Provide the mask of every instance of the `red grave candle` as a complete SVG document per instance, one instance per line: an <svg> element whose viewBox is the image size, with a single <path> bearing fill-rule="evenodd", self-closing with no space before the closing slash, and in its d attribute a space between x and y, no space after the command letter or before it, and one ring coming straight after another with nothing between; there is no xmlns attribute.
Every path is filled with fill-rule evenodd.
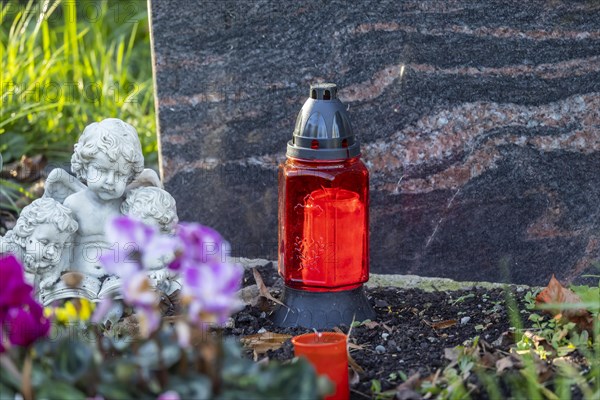
<svg viewBox="0 0 600 400"><path fill-rule="evenodd" d="M332 382L334 386L334 392L330 395L325 397L325 400L347 400L349 396L348 363L347 350L347 338L345 334L333 332L324 332L320 333L310 333L297 336L292 339L296 357L305 356L313 366L319 375L326 375Z"/></svg>
<svg viewBox="0 0 600 400"><path fill-rule="evenodd" d="M311 85L310 94L298 116L292 138L287 144L286 161L279 166L279 246L278 267L285 284L283 300L286 305L275 311L273 319L278 326L300 326L322 329L375 317L362 286L369 278L369 172L360 158L360 144L353 132L345 105L337 98L337 87L333 84Z"/></svg>

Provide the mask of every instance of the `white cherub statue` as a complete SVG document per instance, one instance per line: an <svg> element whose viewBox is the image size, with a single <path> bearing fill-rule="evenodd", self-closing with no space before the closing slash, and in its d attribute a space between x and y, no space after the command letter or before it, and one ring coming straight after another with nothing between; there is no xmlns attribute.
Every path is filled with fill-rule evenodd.
<svg viewBox="0 0 600 400"><path fill-rule="evenodd" d="M121 206L121 213L127 215L135 217L147 224L157 226L162 233L173 234L178 221L175 199L167 192L159 187L147 186L133 189L127 193L124 201Z"/></svg>
<svg viewBox="0 0 600 400"><path fill-rule="evenodd" d="M68 261L68 254L65 254L65 245L71 245L74 234L78 228L78 224L73 218L71 210L65 207L55 200L50 198L42 198L34 201L23 209L13 230L9 231L4 237L0 238L0 253L12 253L22 261L24 265L26 278L40 290L45 291L51 289L59 279L64 267Z"/></svg>
<svg viewBox="0 0 600 400"><path fill-rule="evenodd" d="M175 199L166 191L158 187L149 186L136 188L127 192L125 200L121 206L121 210L122 214L134 217L149 225L155 226L159 229L161 233L170 234L174 234L176 226L178 222ZM154 285L169 295L181 286L174 279L176 275L172 275L166 265L170 260L156 260L153 265L148 266L149 272L149 277Z"/></svg>
<svg viewBox="0 0 600 400"><path fill-rule="evenodd" d="M107 220L119 214L126 187L144 170L144 160L140 142L136 130L130 125L118 119L107 119L87 126L75 147L71 162L72 170L76 176L87 184L80 190L66 197L63 204L72 210L75 219L79 225L73 248L73 256L72 269L89 276L101 277L106 274L99 261L103 252L110 251L114 244L107 243L104 236L104 228Z"/></svg>
<svg viewBox="0 0 600 400"><path fill-rule="evenodd" d="M99 261L103 254L119 251L120 244L107 242L105 235L106 222L111 218L120 214L126 193L142 189L146 186L162 186L160 180L155 172L149 169L144 169L144 159L138 135L134 127L118 119L110 118L87 126L75 146L71 162L71 168L77 179L62 169L55 169L49 175L46 181L44 197L55 199L71 210L73 218L78 224L67 271L83 274L82 288L76 292L93 298L94 295L102 296L115 283L113 279L106 280L107 274ZM65 287L59 287L55 292L50 294L46 299L56 299L74 293ZM175 207L166 219L176 223ZM149 205L155 203L147 201Z"/></svg>

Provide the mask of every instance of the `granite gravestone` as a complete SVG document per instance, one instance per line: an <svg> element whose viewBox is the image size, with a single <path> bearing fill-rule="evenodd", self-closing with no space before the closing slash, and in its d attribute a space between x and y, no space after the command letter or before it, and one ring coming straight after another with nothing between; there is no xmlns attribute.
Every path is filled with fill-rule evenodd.
<svg viewBox="0 0 600 400"><path fill-rule="evenodd" d="M553 273L564 282L582 282L582 275L595 271L600 251L600 8L596 2L446 1L312 1L291 2L253 1L159 0L151 3L163 181L176 199L182 220L194 220L215 227L231 241L234 255L277 259L277 164L282 160L298 114L312 82L337 82L341 100L347 104L354 129L362 141L363 157L371 172L371 271L543 285Z"/></svg>

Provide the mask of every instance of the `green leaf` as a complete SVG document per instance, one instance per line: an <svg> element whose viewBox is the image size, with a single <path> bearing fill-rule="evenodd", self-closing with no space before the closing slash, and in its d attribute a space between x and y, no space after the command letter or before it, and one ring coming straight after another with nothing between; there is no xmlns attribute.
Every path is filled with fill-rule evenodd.
<svg viewBox="0 0 600 400"><path fill-rule="evenodd" d="M600 311L600 287L592 287L583 285L581 286L571 286L571 289L581 298L582 302L591 305L586 308L591 312L596 312Z"/></svg>
<svg viewBox="0 0 600 400"><path fill-rule="evenodd" d="M533 313L527 318L530 320L534 322L537 322L544 318L542 317L538 314Z"/></svg>
<svg viewBox="0 0 600 400"><path fill-rule="evenodd" d="M134 364L125 360L121 359L115 362L114 369L114 374L116 379L120 382L126 384L131 382L134 380L139 368Z"/></svg>
<svg viewBox="0 0 600 400"><path fill-rule="evenodd" d="M376 393L380 393L381 391L381 383L379 380L375 379L374 378L371 382L371 392Z"/></svg>
<svg viewBox="0 0 600 400"><path fill-rule="evenodd" d="M11 399L15 398L15 394L16 392L10 387L1 382L0 383L0 399ZM0 375L4 375L2 374L0 374Z"/></svg>
<svg viewBox="0 0 600 400"><path fill-rule="evenodd" d="M131 385L118 384L112 383L100 383L97 388L98 394L106 399L128 399L134 397L130 391Z"/></svg>
<svg viewBox="0 0 600 400"><path fill-rule="evenodd" d="M137 357L135 357L136 363L145 368L154 369L158 368L161 364L161 356L163 365L168 368L180 360L181 356L181 350L177 344L178 343L172 343L164 346L160 352L158 344L154 341L148 341L139 348Z"/></svg>
<svg viewBox="0 0 600 400"><path fill-rule="evenodd" d="M37 390L35 394L35 398L39 400L86 400L86 395L71 385L65 382L59 381L53 381L51 382L47 382L41 386L39 390Z"/></svg>
<svg viewBox="0 0 600 400"><path fill-rule="evenodd" d="M204 375L195 374L182 377L177 376L171 377L167 390L172 390L178 393L182 399L208 399L212 397L212 383L210 379Z"/></svg>
<svg viewBox="0 0 600 400"><path fill-rule="evenodd" d="M246 370L242 370L238 375L230 374L237 368L232 368L234 358L227 360L227 373L223 373L223 391L218 398L232 400L266 399L303 398L310 399L317 398L332 391L333 387L326 377L317 377L311 364L303 358L294 358L291 363L283 364L272 361L266 366L253 363L243 359L238 359L238 362L250 366ZM230 350L224 353L233 355Z"/></svg>
<svg viewBox="0 0 600 400"><path fill-rule="evenodd" d="M403 382L407 380L408 378L407 374L402 371L398 371L398 373Z"/></svg>
<svg viewBox="0 0 600 400"><path fill-rule="evenodd" d="M0 136L0 151L2 154L4 163L8 163L17 160L24 154L27 152L27 143L25 138L20 134L9 133L5 133Z"/></svg>
<svg viewBox="0 0 600 400"><path fill-rule="evenodd" d="M55 366L55 371L58 376L70 383L75 383L84 375L88 373L92 364L93 354L92 350L85 344L79 341L69 340L63 340L60 344L57 350L57 356Z"/></svg>

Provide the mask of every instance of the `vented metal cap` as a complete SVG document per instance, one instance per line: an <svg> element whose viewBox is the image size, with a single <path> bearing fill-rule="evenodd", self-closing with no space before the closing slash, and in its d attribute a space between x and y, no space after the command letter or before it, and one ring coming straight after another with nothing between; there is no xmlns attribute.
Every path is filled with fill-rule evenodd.
<svg viewBox="0 0 600 400"><path fill-rule="evenodd" d="M332 83L311 84L309 97L304 104L297 118L292 140L288 142L286 156L291 157L310 160L332 160L353 158L360 155L360 145L353 132L345 106L337 97L337 86Z"/></svg>

